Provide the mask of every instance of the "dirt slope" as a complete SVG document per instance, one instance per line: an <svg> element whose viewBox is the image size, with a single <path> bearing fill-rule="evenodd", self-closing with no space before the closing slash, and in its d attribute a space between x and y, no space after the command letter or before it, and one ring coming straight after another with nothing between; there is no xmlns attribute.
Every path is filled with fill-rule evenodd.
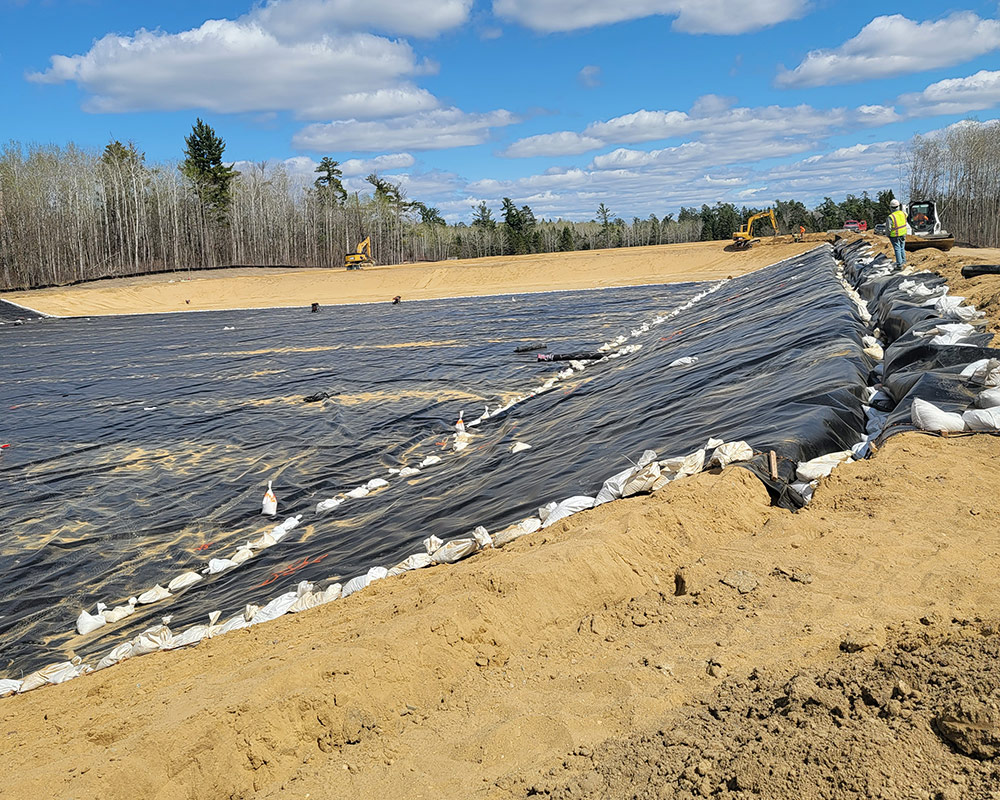
<svg viewBox="0 0 1000 800"><path fill-rule="evenodd" d="M1000 597L1000 503L992 480L1000 439L986 436L955 440L909 435L895 438L871 461L845 466L827 481L810 507L797 515L770 507L760 482L741 469L701 475L651 497L624 501L577 516L547 532L449 568L427 570L377 584L365 594L301 615L204 643L195 650L145 657L98 674L0 702L0 797L144 798L394 796L419 797L519 797L571 753L654 726L666 713L713 692L721 678L792 665L804 670L828 662L845 640L872 647L885 641L885 626L934 614L975 618ZM674 594L681 567L686 595Z"/></svg>
<svg viewBox="0 0 1000 800"><path fill-rule="evenodd" d="M729 252L724 241L450 261L368 268L357 272L340 269L237 269L190 271L91 282L75 286L0 294L1 298L53 315L76 316L240 308L303 307L317 301L323 305L365 302L389 302L396 294L407 300L709 280L746 273L815 247L815 241L795 245L789 237L774 237L745 252Z"/></svg>

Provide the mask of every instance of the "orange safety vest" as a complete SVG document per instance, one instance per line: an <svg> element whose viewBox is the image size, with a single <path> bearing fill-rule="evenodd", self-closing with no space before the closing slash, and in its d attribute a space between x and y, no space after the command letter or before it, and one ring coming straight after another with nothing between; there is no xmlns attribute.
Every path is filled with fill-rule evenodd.
<svg viewBox="0 0 1000 800"><path fill-rule="evenodd" d="M906 233L907 222L905 213L901 209L895 211L890 214L888 219L889 225L889 238L895 238L904 237Z"/></svg>

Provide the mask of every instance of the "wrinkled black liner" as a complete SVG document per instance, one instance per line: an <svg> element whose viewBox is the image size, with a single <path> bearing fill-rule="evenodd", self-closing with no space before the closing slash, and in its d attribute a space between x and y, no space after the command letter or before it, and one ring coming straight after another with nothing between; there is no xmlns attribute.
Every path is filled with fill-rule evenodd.
<svg viewBox="0 0 1000 800"><path fill-rule="evenodd" d="M973 346L935 345L915 334L955 320L940 318L932 308L924 308L910 299L908 294L897 287L905 280L912 280L932 287L946 284L945 280L934 273L922 272L907 276L896 274L872 278L874 269L889 262L884 255L879 254L871 264L863 265L860 260L868 256L862 243L847 245L839 241L835 252L845 263L845 277L867 302L875 324L881 328L884 339L890 344L885 348L882 388L896 404L877 443L895 434L916 429L911 420L912 402L916 397L928 401L945 411L960 413L967 410L983 387L977 382L961 376L961 371L970 363L987 358L1000 358L1000 349L989 347L994 335L987 333L976 334L967 341Z"/></svg>
<svg viewBox="0 0 1000 800"><path fill-rule="evenodd" d="M651 447L663 458L702 448L708 436L746 440L762 455L753 467L783 505L802 502L788 487L797 461L852 447L864 434L863 385L874 364L862 351L863 325L837 279L830 246L733 280L689 310L629 342L645 345L641 352L596 366L478 427L469 450L455 456L445 449L459 411L474 420L483 403L446 397L458 389L496 405L500 392L533 387L565 365L537 364L534 353L512 354L515 345L544 340L552 351L586 350L672 309L708 284L323 309L319 315L300 311L243 311L89 320L46 320L34 326L1 329L4 374L3 407L20 406L7 422L17 445L0 463L7 494L7 539L0 552L0 631L5 671L23 673L71 649L85 655L103 652L169 613L177 632L220 608L224 618L290 589L300 580L354 575L420 550L424 536L459 537L480 523L492 531L532 513L542 502L597 492L604 480ZM246 563L82 640L70 634L80 608L118 601L234 551L237 545L292 513L304 513L303 524L283 542ZM381 397L367 404L301 403L301 396L327 390L337 395L417 389L441 400ZM390 477L391 487L318 517L314 504L376 476ZM385 467L416 463L435 452L445 460L407 482L386 475ZM268 523L259 515L261 495L269 478L279 499L279 518ZM163 466L173 450L187 454L194 446L208 451L206 459ZM768 449L778 451L781 481L770 481L765 464ZM376 349L378 343L453 342L436 346ZM698 356L695 366L669 367L681 356ZM533 449L511 456L514 439L530 443ZM300 352L252 353L266 348L298 348Z"/></svg>

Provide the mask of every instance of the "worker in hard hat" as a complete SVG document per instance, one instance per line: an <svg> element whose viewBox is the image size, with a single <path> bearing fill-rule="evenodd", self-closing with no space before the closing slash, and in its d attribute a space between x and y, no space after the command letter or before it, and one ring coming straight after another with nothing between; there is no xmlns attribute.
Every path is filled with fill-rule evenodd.
<svg viewBox="0 0 1000 800"><path fill-rule="evenodd" d="M888 235L893 247L897 269L902 269L905 265L905 239L907 228L907 220L898 200L894 199L890 201L891 212L887 220Z"/></svg>

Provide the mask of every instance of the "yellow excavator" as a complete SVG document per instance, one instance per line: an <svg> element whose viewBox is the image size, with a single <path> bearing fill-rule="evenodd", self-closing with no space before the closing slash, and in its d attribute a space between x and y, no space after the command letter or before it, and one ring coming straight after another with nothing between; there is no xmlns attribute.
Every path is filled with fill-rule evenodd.
<svg viewBox="0 0 1000 800"><path fill-rule="evenodd" d="M346 254L344 260L344 265L347 270L356 270L360 269L364 266L370 266L374 264L371 254L371 242L369 236L361 242L357 244L355 252Z"/></svg>
<svg viewBox="0 0 1000 800"><path fill-rule="evenodd" d="M777 225L773 209L768 210L754 215L749 218L746 225L742 227L737 231L733 233L733 246L737 249L743 250L751 248L753 244L760 241L759 238L754 238L753 233L753 223L760 219L769 219L776 234L777 232Z"/></svg>

